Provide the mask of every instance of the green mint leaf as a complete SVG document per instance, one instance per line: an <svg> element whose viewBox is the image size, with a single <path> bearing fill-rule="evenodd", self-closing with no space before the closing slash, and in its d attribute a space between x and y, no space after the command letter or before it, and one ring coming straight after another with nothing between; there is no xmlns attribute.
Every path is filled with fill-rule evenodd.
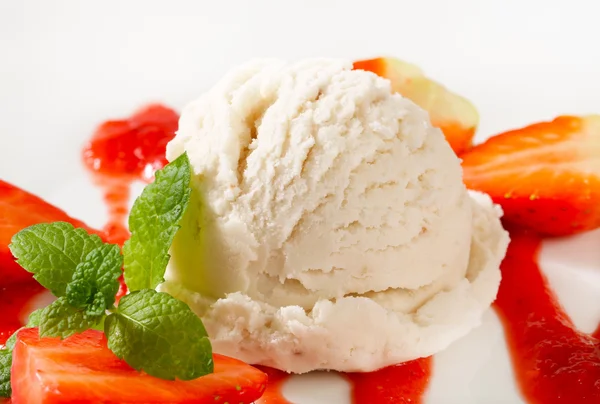
<svg viewBox="0 0 600 404"><path fill-rule="evenodd" d="M105 322L108 317L109 316L104 315L100 317L99 316L99 320L97 323L90 327L91 329L104 332L104 326Z"/></svg>
<svg viewBox="0 0 600 404"><path fill-rule="evenodd" d="M84 309L87 305L91 295L92 295L92 284L85 279L77 279L79 280L74 280L69 283L66 288L66 296L65 294L68 304L76 308Z"/></svg>
<svg viewBox="0 0 600 404"><path fill-rule="evenodd" d="M16 331L6 340L4 344L4 348L12 351L16 343L17 336L18 332L21 328Z"/></svg>
<svg viewBox="0 0 600 404"><path fill-rule="evenodd" d="M12 253L17 259L17 263L29 272L33 273L36 280L56 296L63 296L77 266L94 249L102 245L102 240L96 235L91 235L83 229L75 229L71 224L64 222L54 222L34 225L20 231L13 236L9 247Z"/></svg>
<svg viewBox="0 0 600 404"><path fill-rule="evenodd" d="M163 379L172 380L176 378L182 380L191 380L212 372L213 368L212 349L202 322L190 309L186 304L167 294L150 290L140 290L125 296L121 299L116 312L108 316L105 323L105 333L108 339L108 347L119 357L125 360L129 365L138 370L143 369L146 373Z"/></svg>
<svg viewBox="0 0 600 404"><path fill-rule="evenodd" d="M42 308L41 308L36 310L29 314L28 319L26 326L27 328L39 327L39 326L41 315L44 309ZM16 333L12 335L15 336Z"/></svg>
<svg viewBox="0 0 600 404"><path fill-rule="evenodd" d="M94 296L91 303L86 306L86 314L89 316L98 317L104 315L106 311L109 306L105 298L103 293L97 292Z"/></svg>
<svg viewBox="0 0 600 404"><path fill-rule="evenodd" d="M89 315L85 310L74 307L70 305L65 297L61 297L43 310L40 317L39 328L40 337L55 337L66 338L74 334L79 333L91 328L102 320L103 315L97 316Z"/></svg>
<svg viewBox="0 0 600 404"><path fill-rule="evenodd" d="M81 308L87 308L93 306L95 311L99 309L98 304L102 298L105 304L100 310L105 310L111 307L115 301L115 297L119 288L119 282L118 280L122 273L123 259L118 245L110 244L104 244L90 252L80 264L75 269L72 280L67 286L66 291L67 302L74 307Z"/></svg>
<svg viewBox="0 0 600 404"><path fill-rule="evenodd" d="M164 274L170 257L168 253L174 237L179 227L180 221L188 205L190 193L191 169L187 154L184 154L157 172L155 181L147 186L136 200L132 208L129 218L129 228L132 236L125 244L123 250L125 265L124 278L130 291L155 288L164 281Z"/></svg>
<svg viewBox="0 0 600 404"><path fill-rule="evenodd" d="M10 398L12 393L11 388L11 378L12 355L12 349L2 349L0 352L0 397Z"/></svg>

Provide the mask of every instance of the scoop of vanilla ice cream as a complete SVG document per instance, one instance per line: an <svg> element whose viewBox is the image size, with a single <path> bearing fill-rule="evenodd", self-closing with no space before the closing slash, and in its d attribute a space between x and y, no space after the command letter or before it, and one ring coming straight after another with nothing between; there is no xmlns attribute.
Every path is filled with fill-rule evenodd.
<svg viewBox="0 0 600 404"><path fill-rule="evenodd" d="M186 301L203 318L216 352L296 373L319 369L366 371L436 353L480 323L481 315L494 300L500 280L499 266L509 240L499 221L500 213L485 195L470 195L462 184L460 163L439 130L431 126L426 112L398 94L392 94L389 82L369 72L352 70L352 63L335 60L311 60L290 64L274 60L252 62L230 72L214 88L183 109L178 133L166 148L169 161L187 152L194 170L192 200L172 249L172 257L163 289Z"/></svg>

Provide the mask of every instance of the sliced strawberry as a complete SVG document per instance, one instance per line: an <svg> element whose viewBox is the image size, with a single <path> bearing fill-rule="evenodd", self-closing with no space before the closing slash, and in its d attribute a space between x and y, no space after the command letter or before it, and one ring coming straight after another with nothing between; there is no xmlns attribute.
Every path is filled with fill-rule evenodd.
<svg viewBox="0 0 600 404"><path fill-rule="evenodd" d="M600 226L600 114L585 117L561 116L550 122L543 122L495 136L462 156L465 182L469 188L488 193L496 203L501 205L505 213L505 220L528 227L543 235L562 236L592 229Z"/></svg>
<svg viewBox="0 0 600 404"><path fill-rule="evenodd" d="M136 371L119 359L107 348L106 339L102 332L90 330L63 340L52 338L39 338L37 329L23 329L18 334L18 340L14 349L11 382L13 392L12 404L100 403L106 404L161 403L180 404L184 403L197 404L251 403L260 397L266 387L267 375L259 370L237 360L219 355L214 355L215 373L190 381L172 381L162 380Z"/></svg>
<svg viewBox="0 0 600 404"><path fill-rule="evenodd" d="M433 125L440 128L456 154L460 154L469 149L479 121L479 117L476 109L468 100L450 91L440 84L428 78L417 66L392 58L378 58L374 59L354 62L354 68L373 72L380 76L390 80L393 90L410 99L429 113Z"/></svg>
<svg viewBox="0 0 600 404"><path fill-rule="evenodd" d="M70 222L77 227L82 227L91 232L99 234L99 232L88 227L81 221L71 218L63 211L51 205L40 198L8 183L0 180L0 286L21 282L31 279L31 275L14 262L14 258L10 252L8 246L13 235L24 228L34 224L47 222L62 221Z"/></svg>

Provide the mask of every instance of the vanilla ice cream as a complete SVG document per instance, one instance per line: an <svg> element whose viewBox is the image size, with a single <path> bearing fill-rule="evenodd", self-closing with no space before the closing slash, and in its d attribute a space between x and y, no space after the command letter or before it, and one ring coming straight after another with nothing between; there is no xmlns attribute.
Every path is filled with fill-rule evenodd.
<svg viewBox="0 0 600 404"><path fill-rule="evenodd" d="M291 64L270 60L252 62L230 72L214 88L183 109L178 133L166 148L169 161L187 151L194 171L192 200L175 241L164 289L185 301L202 317L216 351L255 364L262 364L297 373L320 369L347 371L369 371L438 352L479 324L481 316L495 298L500 279L499 265L509 240L499 221L500 212L484 194L469 194L462 182L460 163L439 130L431 126L427 113L407 99L391 92L389 82L369 72L352 70L352 63L335 60L310 60Z"/></svg>

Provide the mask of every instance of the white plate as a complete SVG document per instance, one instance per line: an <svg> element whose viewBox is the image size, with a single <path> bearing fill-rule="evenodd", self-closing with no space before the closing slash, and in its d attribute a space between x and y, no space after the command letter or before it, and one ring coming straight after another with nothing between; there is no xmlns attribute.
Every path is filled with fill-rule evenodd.
<svg viewBox="0 0 600 404"><path fill-rule="evenodd" d="M330 56L354 59L387 54L419 64L428 74L474 102L482 115L478 140L496 132L565 114L600 113L600 53L596 52L600 30L597 1L515 1L489 2L476 0L434 1L218 1L44 1L0 1L0 177L38 194L92 225L102 225L105 218L99 191L91 186L80 163L80 148L99 121L125 116L148 101L161 101L178 109L205 90L228 68L251 57L270 56L292 59L309 56ZM489 311L482 326L435 357L434 375L425 403L522 403L516 390L500 324L494 313ZM542 267L568 313L583 331L592 331L600 318L600 231L546 244L542 256ZM315 374L294 378L283 390L295 403L348 403L348 386L333 374Z"/></svg>

